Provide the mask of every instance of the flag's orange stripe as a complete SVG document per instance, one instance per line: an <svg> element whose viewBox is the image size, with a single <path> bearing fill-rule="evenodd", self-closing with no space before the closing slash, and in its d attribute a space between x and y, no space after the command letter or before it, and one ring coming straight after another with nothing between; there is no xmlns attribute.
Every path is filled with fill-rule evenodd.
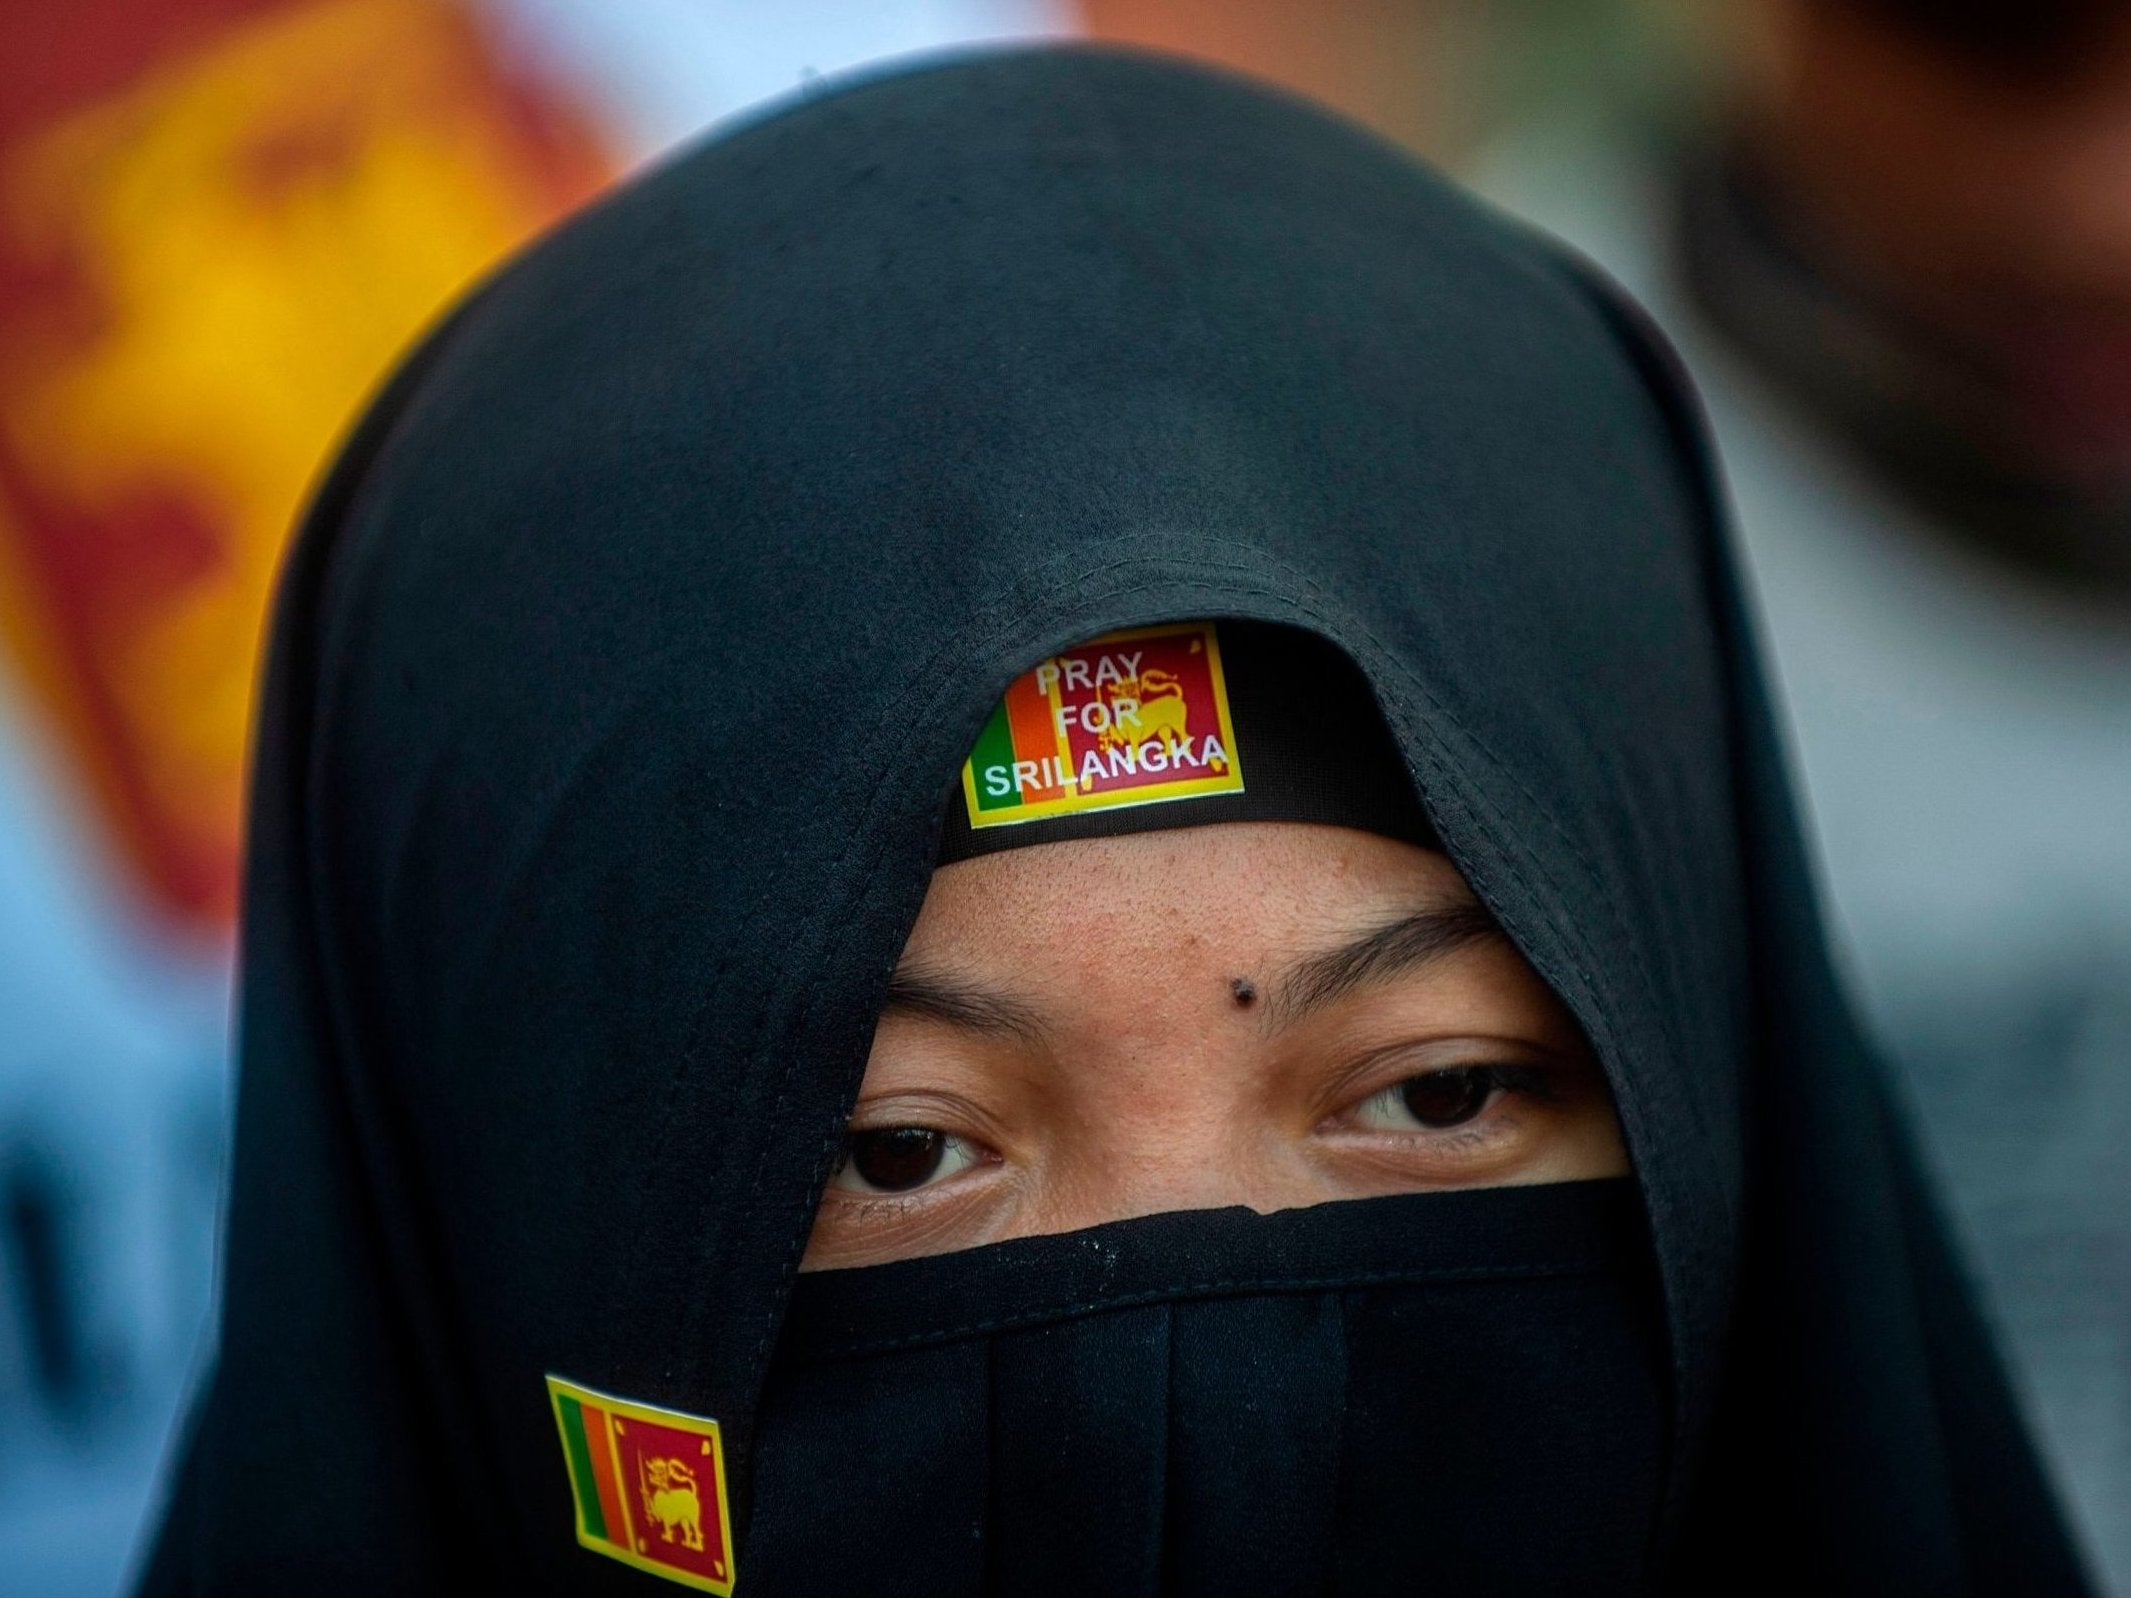
<svg viewBox="0 0 2131 1598"><path fill-rule="evenodd" d="M619 1487L615 1478L609 1416L602 1410L585 1403L582 1407L595 1484L610 1540L623 1547L629 1546L629 1522L624 1518Z"/></svg>
<svg viewBox="0 0 2131 1598"><path fill-rule="evenodd" d="M1049 696L1037 687L1034 672L1016 680L1006 695L1006 704L1014 749L1018 760L1042 761L1059 753L1061 744L1057 731ZM1055 784L1043 788L1032 787L1022 790L1021 798L1024 803L1042 802L1062 797L1064 789Z"/></svg>

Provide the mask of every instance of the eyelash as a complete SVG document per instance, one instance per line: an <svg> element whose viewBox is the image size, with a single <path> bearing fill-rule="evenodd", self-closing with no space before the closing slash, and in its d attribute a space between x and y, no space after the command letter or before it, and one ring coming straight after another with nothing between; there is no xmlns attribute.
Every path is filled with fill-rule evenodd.
<svg viewBox="0 0 2131 1598"><path fill-rule="evenodd" d="M914 1196L944 1184L966 1171L998 1159L980 1140L938 1128L904 1124L849 1129L830 1176L830 1187L845 1193L859 1196L867 1203L909 1204ZM927 1135L938 1142L935 1149L917 1151L919 1165L929 1152L931 1168L908 1186L881 1186L863 1172L864 1154L881 1150L861 1148L865 1140L893 1139L911 1133ZM937 1173L941 1165L952 1165L943 1177Z"/></svg>
<svg viewBox="0 0 2131 1598"><path fill-rule="evenodd" d="M1484 1096L1468 1115L1441 1125L1428 1125L1409 1104L1405 1111L1422 1124L1416 1127L1378 1127L1369 1129L1410 1135L1421 1134L1437 1145L1458 1141L1477 1142L1482 1122L1506 1095L1546 1102L1559 1098L1553 1075L1542 1067L1522 1064L1476 1063L1441 1067L1400 1077L1338 1112L1341 1119L1357 1121L1375 1106L1395 1107L1411 1087L1425 1083L1460 1086L1469 1081L1484 1086Z"/></svg>

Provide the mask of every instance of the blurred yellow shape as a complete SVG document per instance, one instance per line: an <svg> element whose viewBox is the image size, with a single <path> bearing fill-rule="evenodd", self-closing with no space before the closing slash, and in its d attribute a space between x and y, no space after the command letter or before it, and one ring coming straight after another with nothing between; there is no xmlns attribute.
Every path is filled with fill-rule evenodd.
<svg viewBox="0 0 2131 1598"><path fill-rule="evenodd" d="M0 252L30 264L33 304L0 307L0 490L19 500L0 522L0 581L27 586L0 613L134 859L163 903L196 923L225 924L233 911L248 709L262 623L285 533L311 479L364 396L413 335L481 270L605 176L588 138L501 73L465 17L440 0L327 0L277 9L0 155Z"/></svg>

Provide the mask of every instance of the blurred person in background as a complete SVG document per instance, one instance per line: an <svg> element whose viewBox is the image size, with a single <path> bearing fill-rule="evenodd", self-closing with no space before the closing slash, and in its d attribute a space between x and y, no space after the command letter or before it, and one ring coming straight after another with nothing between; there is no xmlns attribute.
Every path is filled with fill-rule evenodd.
<svg viewBox="0 0 2131 1598"><path fill-rule="evenodd" d="M1587 250L1657 311L1703 386L1731 475L1750 561L1823 849L1827 885L1862 997L1901 1062L2062 1479L2117 1590L2131 1592L2131 1094L2131 12L2107 0L1757 0L1725 11L1720 86L1702 118L1654 139L1558 121L1504 139L1483 164L1492 194Z"/></svg>

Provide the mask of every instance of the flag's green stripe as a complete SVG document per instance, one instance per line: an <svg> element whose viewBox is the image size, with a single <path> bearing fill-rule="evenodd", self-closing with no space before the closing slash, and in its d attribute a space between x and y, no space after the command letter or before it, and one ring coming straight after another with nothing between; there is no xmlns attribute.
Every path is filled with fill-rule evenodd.
<svg viewBox="0 0 2131 1598"><path fill-rule="evenodd" d="M580 1403L569 1394L558 1394L573 1482L586 1528L591 1534L605 1540L611 1540L605 1520Z"/></svg>
<svg viewBox="0 0 2131 1598"><path fill-rule="evenodd" d="M1006 705L1003 699L997 705L977 739L970 756L971 766L976 779L975 788L979 810L989 810L1014 807L1021 803L1018 791L1011 787L1005 795L990 794L985 787L984 775L987 769L1002 766L1010 769L1016 757Z"/></svg>

